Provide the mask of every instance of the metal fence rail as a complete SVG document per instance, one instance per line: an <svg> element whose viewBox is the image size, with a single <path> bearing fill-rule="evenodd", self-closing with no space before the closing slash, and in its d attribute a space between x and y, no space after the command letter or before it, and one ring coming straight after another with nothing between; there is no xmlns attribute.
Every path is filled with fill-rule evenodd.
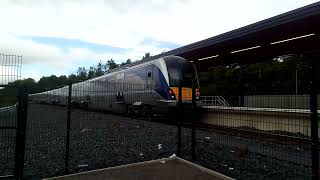
<svg viewBox="0 0 320 180"><path fill-rule="evenodd" d="M8 111L14 111L16 109L17 105L17 104L14 105L0 108L0 113L2 113Z"/></svg>

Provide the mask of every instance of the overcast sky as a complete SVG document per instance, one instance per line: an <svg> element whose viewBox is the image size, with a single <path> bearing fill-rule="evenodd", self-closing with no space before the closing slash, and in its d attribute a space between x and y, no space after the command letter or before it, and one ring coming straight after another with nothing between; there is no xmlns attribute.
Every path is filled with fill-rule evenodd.
<svg viewBox="0 0 320 180"><path fill-rule="evenodd" d="M23 55L23 69L22 74L23 78L31 77L37 80L43 76L67 74L75 72L79 66L90 67L100 61L105 62L111 58L121 63L130 57L132 60L141 59L145 52L149 52L153 55L226 32L312 3L317 0L193 0L70 0L0 0L0 53Z"/></svg>

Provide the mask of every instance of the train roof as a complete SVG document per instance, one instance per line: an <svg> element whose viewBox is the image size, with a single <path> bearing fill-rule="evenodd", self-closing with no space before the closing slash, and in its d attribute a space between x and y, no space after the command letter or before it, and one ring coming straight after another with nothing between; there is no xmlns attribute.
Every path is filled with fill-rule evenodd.
<svg viewBox="0 0 320 180"><path fill-rule="evenodd" d="M183 57L171 55L169 55L167 56L159 57L155 59L154 56L152 56L148 58L138 61L122 66L118 67L114 69L108 70L106 74L105 75L115 72L127 69L134 66L142 64L148 62L157 60L163 58L163 59L167 59L171 57L174 57L183 58Z"/></svg>

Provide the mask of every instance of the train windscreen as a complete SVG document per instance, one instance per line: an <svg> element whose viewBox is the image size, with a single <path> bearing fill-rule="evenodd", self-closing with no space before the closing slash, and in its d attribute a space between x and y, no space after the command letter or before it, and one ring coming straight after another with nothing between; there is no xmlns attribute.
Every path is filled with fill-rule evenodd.
<svg viewBox="0 0 320 180"><path fill-rule="evenodd" d="M176 57L169 57L171 58L166 58L165 61L167 66L169 78L169 82L171 87L178 87L180 79L181 79L182 87L192 87L192 78L193 80L195 76L196 77L195 69L192 63L189 62L182 58Z"/></svg>

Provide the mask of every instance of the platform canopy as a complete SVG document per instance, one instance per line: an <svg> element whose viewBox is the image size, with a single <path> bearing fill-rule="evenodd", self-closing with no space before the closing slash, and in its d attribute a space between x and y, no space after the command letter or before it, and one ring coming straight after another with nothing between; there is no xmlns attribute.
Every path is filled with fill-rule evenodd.
<svg viewBox="0 0 320 180"><path fill-rule="evenodd" d="M204 70L214 66L230 64L236 63L243 64L259 62L274 57L282 55L291 54L314 53L319 52L320 48L320 2L312 4L259 22L250 25L197 42L175 49L163 53L152 57L154 59L164 56L171 55L181 56L197 64L198 67Z"/></svg>

